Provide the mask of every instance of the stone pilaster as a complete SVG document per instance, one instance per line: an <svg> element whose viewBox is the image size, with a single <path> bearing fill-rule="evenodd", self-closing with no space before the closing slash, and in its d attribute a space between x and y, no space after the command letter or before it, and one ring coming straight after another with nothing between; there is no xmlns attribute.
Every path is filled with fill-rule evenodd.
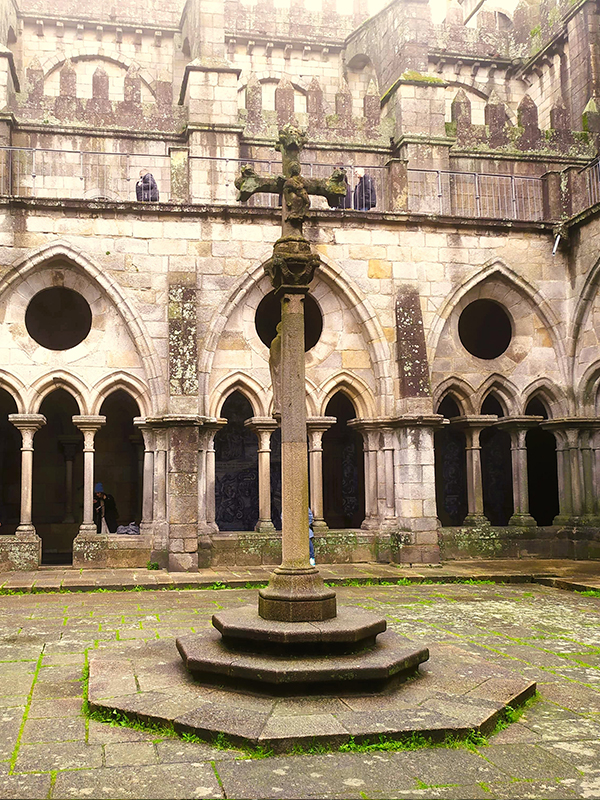
<svg viewBox="0 0 600 800"><path fill-rule="evenodd" d="M313 514L313 530L316 534L323 533L329 530L324 518L323 505L323 459L322 436L336 421L336 417L308 417L307 422L307 430L309 442L310 486L310 501Z"/></svg>
<svg viewBox="0 0 600 800"><path fill-rule="evenodd" d="M398 446L396 452L395 473L396 505L400 532L399 545L399 558L400 562L419 563L439 563L438 532L440 525L437 515L435 495L434 432L444 419L438 414L414 416L407 415L387 421L396 431Z"/></svg>
<svg viewBox="0 0 600 800"><path fill-rule="evenodd" d="M21 489L20 522L16 530L16 536L23 539L38 540L41 554L41 542L32 523L32 499L33 457L34 447L33 442L35 433L46 423L46 418L40 414L9 414L8 419L20 432L22 437L21 458Z"/></svg>
<svg viewBox="0 0 600 800"><path fill-rule="evenodd" d="M244 424L258 436L258 487L259 517L255 527L256 532L272 532L276 529L271 519L270 457L271 453L270 442L271 435L278 426L276 419L266 417L253 417L246 420Z"/></svg>
<svg viewBox="0 0 600 800"><path fill-rule="evenodd" d="M156 440L154 428L146 423L143 418L134 418L134 425L141 431L144 446L143 461L142 484L142 513L140 527L140 532L143 534L153 532L154 511L154 468Z"/></svg>
<svg viewBox="0 0 600 800"><path fill-rule="evenodd" d="M167 457L167 505L169 528L169 571L196 571L198 567L198 469L199 427L203 420L195 415L167 415L162 419L167 431L168 452Z"/></svg>
<svg viewBox="0 0 600 800"><path fill-rule="evenodd" d="M380 449L381 432L379 420L368 419L349 420L348 426L359 431L363 439L365 490L365 518L361 526L362 530L371 530L380 529L381 521L379 504L378 469L378 456Z"/></svg>

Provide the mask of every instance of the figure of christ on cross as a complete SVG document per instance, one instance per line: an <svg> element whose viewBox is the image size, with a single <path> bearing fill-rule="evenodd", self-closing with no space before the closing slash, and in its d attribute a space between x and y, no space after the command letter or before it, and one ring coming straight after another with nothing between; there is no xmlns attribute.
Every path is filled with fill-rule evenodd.
<svg viewBox="0 0 600 800"><path fill-rule="evenodd" d="M239 191L237 200L245 202L255 193L271 193L283 196L282 219L282 240L289 237L304 238L302 228L303 222L310 207L310 195L319 195L325 197L334 204L346 194L345 173L343 169L335 169L328 180L307 178L301 175L300 154L306 141L306 134L290 125L286 125L279 133L279 139L274 148L282 153L282 174L274 176L260 174L248 165L242 167L240 176L235 180L235 186Z"/></svg>

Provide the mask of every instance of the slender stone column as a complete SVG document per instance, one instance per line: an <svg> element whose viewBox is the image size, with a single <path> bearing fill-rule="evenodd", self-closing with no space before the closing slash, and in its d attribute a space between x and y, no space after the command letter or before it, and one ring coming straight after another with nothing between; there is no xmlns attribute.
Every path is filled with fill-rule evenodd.
<svg viewBox="0 0 600 800"><path fill-rule="evenodd" d="M310 501L313 514L313 531L324 533L329 530L324 518L323 497L323 469L322 458L323 454L322 441L323 434L337 421L336 417L311 417L306 420L309 443L310 477Z"/></svg>
<svg viewBox="0 0 600 800"><path fill-rule="evenodd" d="M144 446L143 461L142 494L142 513L140 527L140 532L143 534L151 532L153 527L154 509L154 462L155 434L153 428L142 418L138 417L134 419L134 425L141 431Z"/></svg>
<svg viewBox="0 0 600 800"><path fill-rule="evenodd" d="M559 500L559 514L553 519L553 525L564 525L569 523L573 516L573 505L571 487L571 473L567 438L565 432L560 430L556 429L550 432L554 434L556 442L557 465Z"/></svg>
<svg viewBox="0 0 600 800"><path fill-rule="evenodd" d="M309 289L306 285L281 285L278 290L282 308L281 321L281 349L280 366L282 493L282 564L273 571L268 587L259 591L259 613L262 618L291 621L303 621L328 619L336 616L335 593L325 587L317 569L309 564L308 507L308 480L304 333L304 301ZM285 267L292 270L293 262Z"/></svg>
<svg viewBox="0 0 600 800"><path fill-rule="evenodd" d="M75 426L83 433L84 439L84 465L83 520L79 529L79 534L85 534L96 533L96 526L93 520L94 461L94 442L95 434L106 421L106 416L75 415L71 418Z"/></svg>
<svg viewBox="0 0 600 800"><path fill-rule="evenodd" d="M354 428L360 432L363 438L365 485L365 518L361 526L362 530L371 530L378 529L381 524L381 518L379 512L378 493L378 457L381 434L380 421L369 419L356 419L348 422L349 427Z"/></svg>
<svg viewBox="0 0 600 800"><path fill-rule="evenodd" d="M216 457L214 445L214 438L217 432L228 423L226 419L217 419L206 423L204 429L207 435L205 442L205 497L206 531L209 533L217 533L219 530L216 520L216 506L215 502L216 476Z"/></svg>
<svg viewBox="0 0 600 800"><path fill-rule="evenodd" d="M20 432L22 437L21 458L21 492L20 523L16 530L16 535L21 538L39 539L32 523L32 488L33 466L33 454L34 450L33 441L35 433L46 423L46 418L40 414L9 414L8 419Z"/></svg>
<svg viewBox="0 0 600 800"><path fill-rule="evenodd" d="M385 427L382 429L383 437L383 450L385 481L385 509L384 514L383 527L388 530L398 528L398 523L395 505L394 470L394 430L390 427Z"/></svg>
<svg viewBox="0 0 600 800"><path fill-rule="evenodd" d="M466 438L466 458L468 514L463 524L469 526L489 525L489 520L484 516L480 436L482 430L492 424L496 423L498 419L496 415L475 415L456 417L451 420L450 424L464 430Z"/></svg>
<svg viewBox="0 0 600 800"><path fill-rule="evenodd" d="M246 420L244 424L258 436L258 487L259 517L254 530L260 532L274 532L275 528L271 519L270 458L271 453L270 442L271 434L279 426L274 418L254 417Z"/></svg>
<svg viewBox="0 0 600 800"><path fill-rule="evenodd" d="M511 438L511 454L513 497L513 514L509 520L511 526L529 527L537 524L535 520L529 513L529 500L527 460L526 435L528 431L543 421L543 417L527 416L504 417L500 419L495 427L507 429Z"/></svg>
<svg viewBox="0 0 600 800"><path fill-rule="evenodd" d="M73 464L75 456L81 445L81 437L77 435L71 436L67 435L59 437L59 443L63 451L65 462L65 511L63 523L74 523L75 519L73 513Z"/></svg>

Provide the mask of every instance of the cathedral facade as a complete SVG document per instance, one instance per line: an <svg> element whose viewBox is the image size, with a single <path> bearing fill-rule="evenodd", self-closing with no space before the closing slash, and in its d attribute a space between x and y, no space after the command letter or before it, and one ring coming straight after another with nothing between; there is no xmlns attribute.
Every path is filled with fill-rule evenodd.
<svg viewBox="0 0 600 800"><path fill-rule="evenodd" d="M304 229L321 261L305 304L307 444L317 560L437 563L441 557L600 557L600 243L600 167L597 159L600 118L599 18L593 0L521 2L512 14L486 3L453 0L438 25L426 0L395 0L372 17L364 0L175 0L97 4L87 0L0 0L0 569L35 569L40 563L106 567L155 564L184 572L212 565L275 564L280 557L280 435L274 412L268 353L281 313L264 268L281 229L280 198L273 193L238 202L234 181L245 163L268 175L281 172L281 156L273 149L279 128L291 123L307 133L302 174L322 178L341 166L347 172L347 193L334 208L315 197ZM94 511L97 483L116 503L118 522L103 530Z"/></svg>

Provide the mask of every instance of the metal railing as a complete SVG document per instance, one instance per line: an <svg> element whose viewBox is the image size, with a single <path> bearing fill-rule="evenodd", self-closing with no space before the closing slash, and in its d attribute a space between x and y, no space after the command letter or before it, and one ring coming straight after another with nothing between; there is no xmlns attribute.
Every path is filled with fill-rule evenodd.
<svg viewBox="0 0 600 800"><path fill-rule="evenodd" d="M583 210L584 208L592 206L600 202L600 162L596 160L581 171L580 174L584 182L585 192L584 196L579 203L573 203L574 207L577 211Z"/></svg>
<svg viewBox="0 0 600 800"><path fill-rule="evenodd" d="M154 176L159 187L161 200L169 201L170 197L170 156L164 152L142 154L92 151L72 151L59 149L0 147L0 194L23 197L119 200L136 200L135 185L142 168L148 169Z"/></svg>
<svg viewBox="0 0 600 800"><path fill-rule="evenodd" d="M408 195L409 211L463 217L530 220L543 220L543 205L542 182L540 178L496 174L474 173L464 173L436 170L422 170L408 169Z"/></svg>
<svg viewBox="0 0 600 800"><path fill-rule="evenodd" d="M161 201L171 201L171 161L165 144L158 143L149 147L156 152L130 153L8 147L0 147L0 194L5 196L49 198L98 199L117 201L136 200L135 185L142 167L153 173L159 188ZM408 169L408 211L462 217L533 220L543 220L542 182L540 178L496 174L466 173L425 169ZM249 164L260 173L281 174L281 157L274 153L272 159L247 159L190 155L188 160L191 203L238 205L235 179L244 164ZM346 198L341 198L337 207L358 210L389 211L395 206L387 167L350 165L346 167L349 190ZM600 167L597 163L587 168L586 179L588 206L600 200ZM335 164L307 160L302 164L304 176L327 179ZM276 207L281 204L277 194L257 194L248 201L248 207ZM312 197L312 207L323 210L330 208L325 198ZM361 169L366 176L359 190Z"/></svg>

